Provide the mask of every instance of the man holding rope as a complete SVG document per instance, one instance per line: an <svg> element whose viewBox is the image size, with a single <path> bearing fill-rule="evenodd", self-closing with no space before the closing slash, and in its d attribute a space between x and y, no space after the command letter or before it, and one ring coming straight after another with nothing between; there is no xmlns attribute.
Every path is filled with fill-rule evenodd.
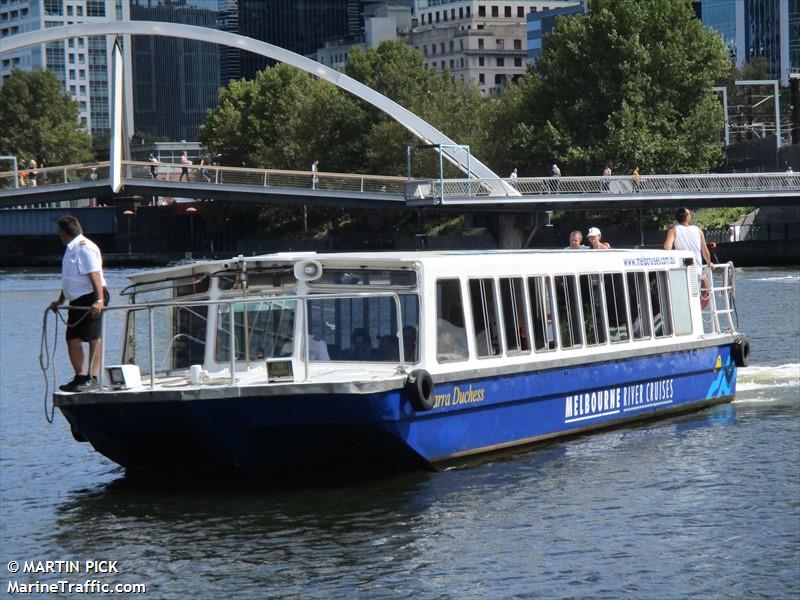
<svg viewBox="0 0 800 600"><path fill-rule="evenodd" d="M101 313L110 300L103 272L101 252L96 244L83 235L82 228L77 218L68 215L61 218L57 222L62 243L66 246L62 264L62 288L59 299L50 304L50 309L55 311L65 300L69 300L66 336L69 357L75 373L74 378L69 382L60 386L61 391L76 392L88 391L96 388L100 365L101 341ZM89 343L89 366L84 370L84 356L83 343Z"/></svg>

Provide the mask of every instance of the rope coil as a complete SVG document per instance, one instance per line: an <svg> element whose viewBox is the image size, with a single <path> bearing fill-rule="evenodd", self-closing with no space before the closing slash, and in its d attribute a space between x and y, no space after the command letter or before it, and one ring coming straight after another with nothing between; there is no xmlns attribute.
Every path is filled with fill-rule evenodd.
<svg viewBox="0 0 800 600"><path fill-rule="evenodd" d="M58 337L58 325L60 320L66 327L75 327L86 318L90 315L89 309L78 320L73 323L69 323L59 311L58 308L52 309L48 306L43 314L40 343L39 365L42 372L45 384L44 407L45 417L48 423L52 424L54 419L55 405L51 405L48 412L48 400L50 396L50 383L48 379L48 371L52 368L52 382L53 390L56 390L56 376L55 359ZM48 315L52 311L56 316L52 350L50 350L47 343Z"/></svg>

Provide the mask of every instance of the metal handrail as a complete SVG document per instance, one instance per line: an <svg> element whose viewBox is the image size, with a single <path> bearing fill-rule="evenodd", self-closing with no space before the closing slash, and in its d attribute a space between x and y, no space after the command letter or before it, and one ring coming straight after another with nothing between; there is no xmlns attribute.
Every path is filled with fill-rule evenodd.
<svg viewBox="0 0 800 600"><path fill-rule="evenodd" d="M249 304L267 301L286 300L295 300L300 303L304 324L303 354L304 376L303 382L309 379L308 311L307 302L313 300L389 297L394 299L396 311L399 364L399 372L405 372L406 366L403 338L402 333L403 329L402 308L398 292L388 291L373 291L371 292L352 292L279 295L281 294L229 298L214 300L182 301L161 301L105 307L101 314L101 339L106 340L106 324L105 315L107 311L133 311L146 310L148 315L150 370L150 390L155 388L155 341L153 317L153 311L158 308L171 308L189 306L212 306L227 305L231 307L236 304ZM235 327L231 327L230 336L230 384L234 385L236 380L235 369L236 362L235 341ZM98 378L99 390L103 388L104 379L106 343L101 345L100 370ZM72 309L91 310L91 307L71 307ZM57 307L57 310L66 310L70 307Z"/></svg>
<svg viewBox="0 0 800 600"><path fill-rule="evenodd" d="M724 316L727 323L727 331L735 331L736 329L733 319L734 308L731 300L734 292L733 279L731 275L734 267L731 261L721 264L715 264L713 269L705 265L702 272L703 276L708 278L709 284L707 290L710 295L709 310L709 318L713 333L723 333L720 316ZM716 270L721 270L721 285L717 286L713 276ZM722 308L718 307L717 294Z"/></svg>
<svg viewBox="0 0 800 600"><path fill-rule="evenodd" d="M493 190L506 189L505 196L572 195L616 195L646 193L714 193L800 191L800 174L790 173L738 173L734 174L694 174L629 176L553 177L490 179L450 179L442 181L435 179L413 180L406 183L406 199L420 198L481 197L497 195Z"/></svg>

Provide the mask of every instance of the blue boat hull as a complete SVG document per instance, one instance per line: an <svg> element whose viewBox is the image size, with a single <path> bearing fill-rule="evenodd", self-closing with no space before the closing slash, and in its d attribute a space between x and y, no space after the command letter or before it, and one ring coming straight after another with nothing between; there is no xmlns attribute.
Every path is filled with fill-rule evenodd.
<svg viewBox="0 0 800 600"><path fill-rule="evenodd" d="M242 472L289 471L309 467L340 467L358 469L370 464L388 464L417 467L449 461L467 456L701 408L734 399L736 371L730 344L648 356L437 383L433 410L417 413L404 389L358 394L304 394L151 401L141 397L126 403L117 396L113 402L57 402L77 435L84 437L100 452L129 469L208 468Z"/></svg>

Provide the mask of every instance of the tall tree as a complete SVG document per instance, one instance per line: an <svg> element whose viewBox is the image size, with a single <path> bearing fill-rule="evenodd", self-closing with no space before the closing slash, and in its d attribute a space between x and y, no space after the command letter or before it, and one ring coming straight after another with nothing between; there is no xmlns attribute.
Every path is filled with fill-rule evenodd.
<svg viewBox="0 0 800 600"><path fill-rule="evenodd" d="M20 160L45 160L48 165L72 164L86 162L92 159L90 134L80 128L78 103L65 93L59 80L50 71L37 71L29 72L14 70L0 88L0 154L14 155Z"/></svg>
<svg viewBox="0 0 800 600"><path fill-rule="evenodd" d="M544 38L543 51L529 76L522 78L517 93L488 117L503 128L490 133L504 135L509 142L505 152L494 152L493 159L520 162L524 173L547 175L550 163L560 163L563 175L600 174L606 163L617 172L628 172L637 164L642 172L706 172L722 160L718 134L723 124L721 107L711 88L729 73L730 60L718 35L704 29L685 0L592 0L589 14L558 18L555 33ZM509 120L503 110L510 110L519 120Z"/></svg>
<svg viewBox="0 0 800 600"><path fill-rule="evenodd" d="M321 169L328 171L347 170L362 162L365 120L363 110L357 101L336 87L288 65L281 64L258 73L255 80L234 81L221 90L219 106L209 111L198 138L211 152L220 155L220 163L231 165L243 165L287 169L308 169L314 159L320 159Z"/></svg>
<svg viewBox="0 0 800 600"><path fill-rule="evenodd" d="M347 70L348 75L381 93L428 122L460 144L473 144L478 130L477 118L483 101L476 85L455 81L447 70L440 75L434 70L425 68L422 55L399 40L382 42L379 46L363 52L356 50L350 54ZM398 123L376 109L369 108L370 129L366 142L366 166L372 172L404 176L406 172L406 145L419 144L420 140ZM419 176L432 175L438 171L438 160L431 152L415 154L414 174ZM451 167L450 172L455 176L460 172Z"/></svg>

